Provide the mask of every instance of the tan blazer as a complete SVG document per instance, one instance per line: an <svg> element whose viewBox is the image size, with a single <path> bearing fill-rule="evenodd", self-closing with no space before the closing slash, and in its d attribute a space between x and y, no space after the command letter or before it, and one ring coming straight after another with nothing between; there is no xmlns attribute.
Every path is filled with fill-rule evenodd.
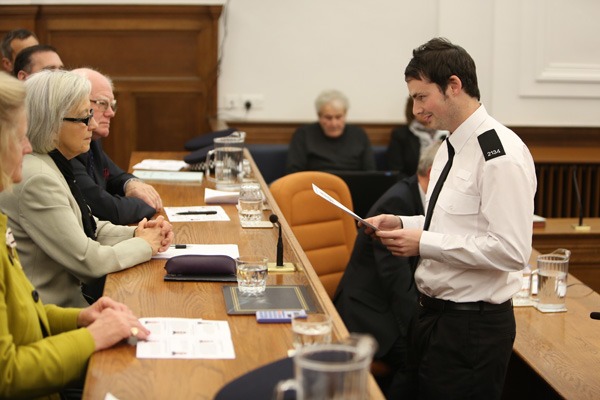
<svg viewBox="0 0 600 400"><path fill-rule="evenodd" d="M55 304L65 307L83 307L87 305L80 291L80 282L86 282L112 272L123 270L150 259L152 254L151 246L143 239L133 237L135 227L117 226L105 221L97 221L97 242L89 238L84 233L80 210L63 176L49 155L34 153L25 156L23 164L23 180L9 193L5 191L0 194L0 207L9 217L9 224L18 243L18 250L25 273L38 291L43 301L48 304Z"/></svg>

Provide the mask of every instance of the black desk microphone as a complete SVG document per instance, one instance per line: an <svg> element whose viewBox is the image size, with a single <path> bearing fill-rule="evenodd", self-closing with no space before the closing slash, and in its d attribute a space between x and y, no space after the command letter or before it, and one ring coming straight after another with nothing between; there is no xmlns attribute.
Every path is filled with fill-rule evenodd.
<svg viewBox="0 0 600 400"><path fill-rule="evenodd" d="M269 221L274 224L277 224L279 230L278 235L277 247L276 262L276 266L279 267L283 267L283 250L282 235L281 226L278 222L278 216L272 213L269 217Z"/></svg>
<svg viewBox="0 0 600 400"><path fill-rule="evenodd" d="M600 320L600 312L591 312L590 317L591 318L596 320Z"/></svg>
<svg viewBox="0 0 600 400"><path fill-rule="evenodd" d="M278 229L279 229L278 236L277 246L276 261L275 263L271 262L268 263L268 269L269 273L273 272L282 273L289 272L293 272L296 270L294 264L290 262L283 262L283 252L282 229L281 224L277 215L273 214L269 215L269 220L273 225L277 225Z"/></svg>

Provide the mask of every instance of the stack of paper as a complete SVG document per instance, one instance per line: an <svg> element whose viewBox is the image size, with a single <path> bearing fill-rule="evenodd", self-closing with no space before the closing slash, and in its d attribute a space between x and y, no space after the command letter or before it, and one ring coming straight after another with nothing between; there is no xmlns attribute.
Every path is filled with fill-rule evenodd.
<svg viewBox="0 0 600 400"><path fill-rule="evenodd" d="M156 181L189 182L202 183L203 177L203 172L197 172L179 171L175 172L171 171L159 171L139 170L135 170L134 173L135 176L143 180Z"/></svg>
<svg viewBox="0 0 600 400"><path fill-rule="evenodd" d="M168 171L178 171L184 168L190 167L188 166L190 165L180 160L149 159L146 159L141 162L133 166L133 170L145 170Z"/></svg>

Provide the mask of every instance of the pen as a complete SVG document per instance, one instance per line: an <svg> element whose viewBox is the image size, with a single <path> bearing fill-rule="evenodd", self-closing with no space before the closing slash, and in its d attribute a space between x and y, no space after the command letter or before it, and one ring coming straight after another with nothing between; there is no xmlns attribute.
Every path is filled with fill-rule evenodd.
<svg viewBox="0 0 600 400"><path fill-rule="evenodd" d="M213 215L217 214L217 211L212 210L210 211L191 211L179 212L175 214L177 215Z"/></svg>
<svg viewBox="0 0 600 400"><path fill-rule="evenodd" d="M169 246L176 249L186 249L187 247L187 245L185 244L177 244Z"/></svg>

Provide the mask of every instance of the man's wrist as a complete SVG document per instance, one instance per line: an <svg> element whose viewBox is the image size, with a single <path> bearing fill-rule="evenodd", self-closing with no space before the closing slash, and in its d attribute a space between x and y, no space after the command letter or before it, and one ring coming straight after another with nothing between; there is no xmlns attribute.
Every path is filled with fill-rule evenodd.
<svg viewBox="0 0 600 400"><path fill-rule="evenodd" d="M124 183L123 190L125 193L127 190L127 186L128 188L129 183L134 182L143 182L142 180L136 177L134 177L129 179Z"/></svg>

